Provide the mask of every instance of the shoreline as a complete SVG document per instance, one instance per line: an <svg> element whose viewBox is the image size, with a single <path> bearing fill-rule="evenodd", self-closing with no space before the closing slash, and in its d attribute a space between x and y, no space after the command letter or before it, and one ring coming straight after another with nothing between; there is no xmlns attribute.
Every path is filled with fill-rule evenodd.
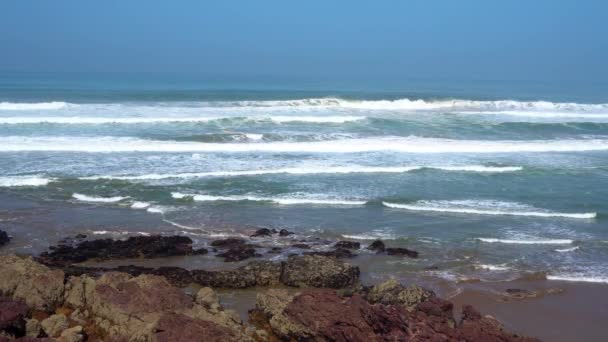
<svg viewBox="0 0 608 342"><path fill-rule="evenodd" d="M606 317L608 304L608 285L591 283L548 280L537 274L526 280L519 279L506 281L482 281L471 279L463 281L456 281L434 276L429 276L428 272L394 274L382 269L381 265L387 262L408 264L416 260L405 257L395 257L353 250L358 256L354 258L339 259L358 267L361 271L359 279L364 286L373 286L393 278L405 285L416 284L432 290L441 298L446 298L454 304L454 314L457 321L460 317L460 310L470 303L482 313L495 317L510 331L547 341L596 340L604 335L601 326L601 317ZM36 218L28 221L36 229L46 229L67 218L76 218L76 223L61 236L63 230L50 231L49 243L63 239L70 233L83 233L82 227L93 229L89 224L93 219L100 230L117 225L130 227L124 230L131 233L112 237L121 239L136 235L129 231L145 231L147 224L158 221L157 217L131 210L128 215L115 216L116 209L87 205L60 205L52 211L47 203L32 207L33 201L22 197L21 201L5 202L3 219L9 219L3 223L17 224L11 228L14 241L22 245L29 235L13 234L21 224L19 218L13 222L10 216L28 215ZM274 256L264 253L264 258L250 258L237 262L225 262L211 253L203 255L169 256L151 259L132 259L124 258L101 261L86 261L79 265L95 267L99 266L116 267L123 265L136 265L144 267L182 267L220 272L232 270L257 260L269 260ZM252 287L245 289L234 289L216 288L220 303L228 310L234 310L243 321L249 318L249 310L255 306L257 293L267 291L269 287ZM533 292L529 296L522 291L524 298L504 297L505 289L514 289ZM12 242L0 248L0 254L15 253ZM186 293L196 294L200 286L185 287ZM164 232L157 224L149 233L153 235ZM246 238L247 243L254 244L261 242L255 238ZM101 239L104 235L90 235L87 240ZM48 247L43 244L31 249L43 251ZM556 293L542 293L553 288L564 290ZM18 254L38 255L34 252L28 253L21 249ZM314 238L309 238L304 243L315 244ZM272 248L265 248L264 252L270 252ZM16 197L3 195L6 199ZM315 250L304 249L303 253ZM292 292L298 290L288 287ZM298 237L293 243L300 242ZM325 246L334 246L332 242ZM97 222L100 217L106 218Z"/></svg>
<svg viewBox="0 0 608 342"><path fill-rule="evenodd" d="M600 340L604 333L599 327L602 319L608 312L608 285L600 284L546 280L532 278L525 280L491 282L473 281L456 283L447 281L431 283L429 287L440 297L448 300L454 304L454 317L456 321L461 319L461 311L472 304L483 315L490 315L495 318L509 331L547 341ZM244 323L251 320L250 313L260 294L273 289L293 294L299 294L303 289L272 282L262 286L254 284L245 288L237 288L213 287L222 307L227 310L233 310ZM196 256L195 252L184 255L171 255L148 258L104 258L98 261L92 260L73 265L77 267L90 268L102 276L113 268L119 271L121 266L133 265L172 269L176 265ZM212 272L234 272L239 273L242 268L256 263L255 259L249 259L239 263L199 263L198 267L208 268ZM359 265L357 270L357 282L367 286L378 286L388 280L395 279L391 277L371 279L364 267L359 277ZM195 284L182 285L185 292L194 295L205 286ZM402 284L420 284L419 281L399 279ZM65 239L67 245L78 246L78 240ZM344 260L358 266L361 260L355 258ZM343 263L343 259L321 256L321 258ZM149 272L136 270L133 276L142 275ZM171 280L176 273L166 273L167 279ZM63 248L59 245L51 249L51 253ZM69 265L58 265L59 269L70 269ZM363 258L379 258L375 255L367 255ZM152 236L140 238L148 242ZM197 266L189 262L194 272ZM99 272L100 266L108 270ZM94 239L81 241L102 241Z"/></svg>

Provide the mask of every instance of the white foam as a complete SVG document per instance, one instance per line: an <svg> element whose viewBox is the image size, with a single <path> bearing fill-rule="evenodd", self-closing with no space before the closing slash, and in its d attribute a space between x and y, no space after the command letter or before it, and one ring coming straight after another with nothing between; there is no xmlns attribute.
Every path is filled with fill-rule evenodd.
<svg viewBox="0 0 608 342"><path fill-rule="evenodd" d="M548 275L547 278L549 280L563 281L576 282L602 283L608 283L608 277L604 277L600 276L597 277L593 276L588 276L575 274L571 275L565 274L567 275Z"/></svg>
<svg viewBox="0 0 608 342"><path fill-rule="evenodd" d="M0 110L14 111L27 110L53 110L62 109L68 106L68 104L64 102L54 102L32 103L18 103L4 102L0 102Z"/></svg>
<svg viewBox="0 0 608 342"><path fill-rule="evenodd" d="M414 211L423 211L487 215L504 215L519 216L542 217L560 217L578 219L591 219L596 217L596 213L568 213L556 212L535 208L530 206L517 203L485 200L465 200L443 201L440 200L436 201L420 201L410 204L402 204L386 202L382 202L383 205L390 208L411 210Z"/></svg>
<svg viewBox="0 0 608 342"><path fill-rule="evenodd" d="M555 249L555 252L564 253L571 252L579 249L580 247L578 246L576 246L574 247L562 249Z"/></svg>
<svg viewBox="0 0 608 342"><path fill-rule="evenodd" d="M46 178L38 176L4 176L0 178L0 187L24 187L45 186L50 182L54 180L52 179Z"/></svg>
<svg viewBox="0 0 608 342"><path fill-rule="evenodd" d="M505 239L489 238L475 238L478 240L483 242L492 243L515 244L559 244L557 245L564 244L572 244L574 240L566 239L547 239L517 240Z"/></svg>
<svg viewBox="0 0 608 342"><path fill-rule="evenodd" d="M149 207L145 210L150 213L160 214L164 214L164 210L162 208L158 207Z"/></svg>
<svg viewBox="0 0 608 342"><path fill-rule="evenodd" d="M366 117L358 116L297 116L256 116L242 117L234 116L212 117L181 117L177 116L155 117L148 116L128 117L104 117L82 116L49 116L45 117L37 116L22 116L0 117L0 124L7 124L11 125L22 124L52 124L75 125L125 124L162 123L202 123L223 120L267 121L278 123L294 123L298 122L309 123L343 123L357 121L366 119Z"/></svg>
<svg viewBox="0 0 608 342"><path fill-rule="evenodd" d="M248 138L247 139L256 141L257 140L262 140L264 135L262 134L257 134L249 133L244 135Z"/></svg>
<svg viewBox="0 0 608 342"><path fill-rule="evenodd" d="M510 267L505 266L506 264L495 265L485 264L479 264L475 265L476 268L494 271L505 271L510 270Z"/></svg>
<svg viewBox="0 0 608 342"><path fill-rule="evenodd" d="M90 196L82 194L74 193L72 197L78 200L88 202L89 202L112 203L121 201L129 197L125 197L118 196L110 197L100 197Z"/></svg>
<svg viewBox="0 0 608 342"><path fill-rule="evenodd" d="M135 138L113 137L42 137L11 136L0 138L0 151L56 151L89 152L275 152L296 153L300 152L313 153L347 153L385 151L412 153L508 153L531 152L564 152L608 150L608 140L598 139L580 139L515 141L503 140L494 141L482 140L458 140L415 137L384 137L334 140L310 142L296 142L206 143L196 142L148 140Z"/></svg>
<svg viewBox="0 0 608 342"><path fill-rule="evenodd" d="M63 102L29 103L18 103L4 102L0 103L0 110L51 110L68 108L90 113L109 112L147 113L156 110L173 113L199 113L203 110L210 109L214 112L223 111L252 111L257 109L263 112L274 110L302 111L324 109L344 109L396 111L419 111L440 110L444 112L483 112L552 113L608 114L608 104L590 104L566 102L532 101L501 100L491 101L481 101L462 99L425 100L405 98L392 100L355 100L335 98L306 98L287 100L235 101L190 102L125 103L95 104L70 104Z"/></svg>
<svg viewBox="0 0 608 342"><path fill-rule="evenodd" d="M311 174L339 174L362 173L401 173L408 172L425 168L449 171L480 172L496 173L520 171L523 167L498 167L478 165L460 166L388 166L384 167L362 166L325 166L317 165L318 166L270 169L247 170L227 171L217 171L188 173L166 174L151 174L124 176L116 175L82 177L79 179L88 180L108 179L123 180L157 180L177 178L229 177L274 174L294 174L298 175Z"/></svg>
<svg viewBox="0 0 608 342"><path fill-rule="evenodd" d="M147 202L135 201L137 202L133 202L131 206L132 209L144 209L148 208L151 204Z"/></svg>
<svg viewBox="0 0 608 342"><path fill-rule="evenodd" d="M173 198L178 199L191 198L195 201L209 202L222 201L245 201L266 202L270 202L282 205L300 205L304 204L321 205L352 206L358 206L365 205L367 201L360 201L336 199L307 198L295 197L268 197L246 196L216 196L196 194L185 194L177 192L172 192L171 194Z"/></svg>
<svg viewBox="0 0 608 342"><path fill-rule="evenodd" d="M365 233L357 234L342 234L342 237L346 239L361 240L392 240L397 239L395 235L385 231L379 230L373 230L373 231Z"/></svg>

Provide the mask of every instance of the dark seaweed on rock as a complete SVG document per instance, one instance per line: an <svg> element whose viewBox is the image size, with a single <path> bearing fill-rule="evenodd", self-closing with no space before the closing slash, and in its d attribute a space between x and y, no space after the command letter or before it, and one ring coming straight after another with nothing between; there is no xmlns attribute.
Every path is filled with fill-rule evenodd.
<svg viewBox="0 0 608 342"><path fill-rule="evenodd" d="M207 249L200 249L196 250L191 247L193 242L189 237L181 236L146 236L130 237L125 240L101 239L89 241L82 241L73 246L67 244L55 246L48 252L42 253L39 258L40 262L50 265L65 265L92 260L103 260L127 258L151 258L203 254L207 253Z"/></svg>
<svg viewBox="0 0 608 342"><path fill-rule="evenodd" d="M10 238L6 232L1 230L0 231L0 247L4 245L9 243L10 242Z"/></svg>

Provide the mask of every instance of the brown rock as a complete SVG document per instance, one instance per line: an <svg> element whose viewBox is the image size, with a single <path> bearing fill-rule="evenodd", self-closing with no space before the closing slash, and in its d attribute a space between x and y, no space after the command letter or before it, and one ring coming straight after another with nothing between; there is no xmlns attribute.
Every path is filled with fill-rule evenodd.
<svg viewBox="0 0 608 342"><path fill-rule="evenodd" d="M404 305L410 312L419 304L436 296L433 292L414 285L407 287L402 285L394 279L390 279L380 284L373 286L366 295L367 300L372 303L391 304L395 304Z"/></svg>
<svg viewBox="0 0 608 342"><path fill-rule="evenodd" d="M14 336L23 336L25 333L26 323L25 319L28 315L29 309L27 305L21 301L14 300L10 298L0 296L0 332Z"/></svg>
<svg viewBox="0 0 608 342"><path fill-rule="evenodd" d="M232 330L209 321L194 319L182 314L170 313L166 313L161 316L156 325L155 337L158 342L185 342L198 341L221 342L239 341L243 339L243 336Z"/></svg>
<svg viewBox="0 0 608 342"><path fill-rule="evenodd" d="M295 256L289 257L283 268L281 276L281 281L284 285L299 287L318 287L341 288L355 285L358 281L360 272L359 268L335 259L316 255L306 255L302 256Z"/></svg>
<svg viewBox="0 0 608 342"><path fill-rule="evenodd" d="M63 299L64 283L64 273L60 270L52 270L34 261L31 257L23 258L12 255L0 256L0 293L11 298L24 301L29 307L50 312L60 305Z"/></svg>

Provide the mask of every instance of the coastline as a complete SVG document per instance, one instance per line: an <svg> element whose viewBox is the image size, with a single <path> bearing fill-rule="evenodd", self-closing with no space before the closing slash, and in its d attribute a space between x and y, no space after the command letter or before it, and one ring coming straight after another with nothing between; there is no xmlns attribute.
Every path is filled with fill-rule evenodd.
<svg viewBox="0 0 608 342"><path fill-rule="evenodd" d="M506 330L527 336L536 337L544 341L598 340L603 334L600 319L606 316L608 286L604 284L559 281L540 279L501 281L496 282L471 280L465 281L451 281L447 279L420 275L412 277L377 272L379 266L386 262L387 256L358 252L359 256L342 260L361 268L360 281L367 286L377 285L392 278L405 285L416 284L432 290L440 297L453 301L456 320L460 319L460 312L465 305L473 304L482 314L493 316L505 326ZM30 227L41 229L45 224L49 229L55 224L47 219L54 217L59 220L65 220L69 217L77 217L85 222L75 222L73 230L62 229L51 234L57 241L82 231L80 227L87 223L87 212L106 217L109 221L97 223L101 226L112 226L112 209L77 205L73 209L61 204L59 211L64 216L54 213L49 216L48 203L42 208L32 208L32 200L22 199L5 202L3 217L4 223L16 223L24 212L36 215L38 224L31 225L34 221L29 220ZM263 258L252 258L237 262L225 262L212 255L192 255L145 259L115 259L103 261L88 261L80 265L94 267L116 267L126 265L136 265L144 267L185 267L191 269L204 269L218 271L233 270L255 260L268 260L268 254ZM255 307L257 295L268 287L251 287L244 289L216 288L221 305L228 310L234 310L243 322L248 321L250 308ZM14 250L14 244L22 244L27 237L12 230L13 241L0 248L0 254L15 253L36 256L39 252L25 252L21 249ZM505 296L507 288L527 291L511 296ZM131 217L143 230L145 223L141 218L150 216ZM393 262L412 262L416 260L398 256ZM187 293L196 293L201 286L185 287ZM112 238L119 239L138 235L131 233ZM48 249L43 244L36 249L41 252ZM104 237L92 235L90 241ZM250 243L256 243L255 238L249 238ZM9 212L15 220L8 219ZM48 240L47 245L56 244ZM291 288L291 293L299 290ZM546 290L560 289L554 292ZM155 235L152 229L150 235ZM138 231L134 228L127 230Z"/></svg>

